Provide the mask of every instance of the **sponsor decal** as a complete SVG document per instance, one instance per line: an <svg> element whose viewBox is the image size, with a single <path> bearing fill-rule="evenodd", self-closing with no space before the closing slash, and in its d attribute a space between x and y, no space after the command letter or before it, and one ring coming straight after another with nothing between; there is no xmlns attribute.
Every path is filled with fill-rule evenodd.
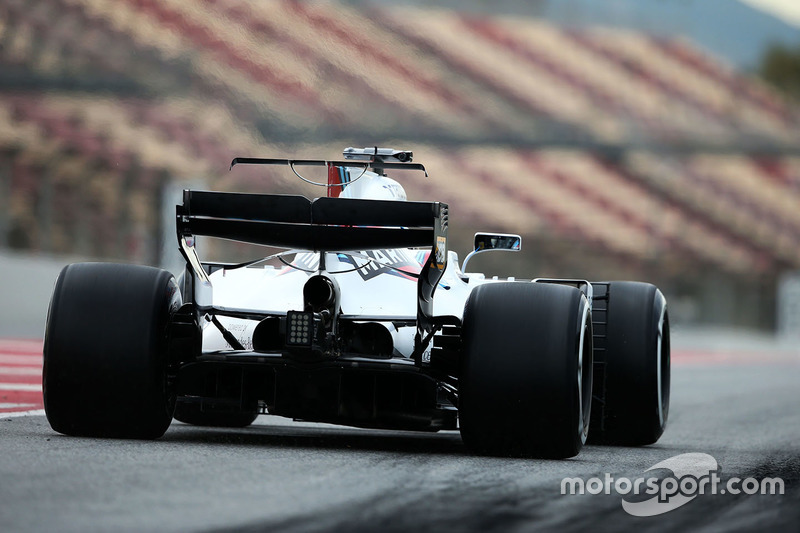
<svg viewBox="0 0 800 533"><path fill-rule="evenodd" d="M405 250L393 249L384 249L382 250L366 250L354 252L353 254L343 253L336 254L340 267L335 267L328 258L327 269L332 274L355 270L365 282L383 274L389 274L407 279L416 280L420 270L420 266L413 256L409 255ZM293 266L308 271L318 270L320 262L318 253L298 253L293 262Z"/></svg>
<svg viewBox="0 0 800 533"><path fill-rule="evenodd" d="M320 257L318 253L308 252L296 254L295 259L291 264L302 270L310 271L314 271L318 270L320 262ZM290 269L288 268L283 270Z"/></svg>
<svg viewBox="0 0 800 533"><path fill-rule="evenodd" d="M358 273L365 282L380 275L385 274L397 276L407 279L416 280L416 276L420 271L419 265L416 261L401 250L387 249L383 250L367 250L358 252L363 258L343 253L338 254L339 261L357 268ZM366 258L372 259L372 261L367 260Z"/></svg>
<svg viewBox="0 0 800 533"><path fill-rule="evenodd" d="M446 250L446 237L442 236L437 236L436 240L436 244L434 252L435 256L435 265L437 269L442 270L444 269L445 260L447 251Z"/></svg>

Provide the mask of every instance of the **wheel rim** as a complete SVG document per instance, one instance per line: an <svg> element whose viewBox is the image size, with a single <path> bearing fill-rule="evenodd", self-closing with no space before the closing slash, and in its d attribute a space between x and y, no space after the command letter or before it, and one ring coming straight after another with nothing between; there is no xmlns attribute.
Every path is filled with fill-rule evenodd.
<svg viewBox="0 0 800 533"><path fill-rule="evenodd" d="M662 302L661 312L658 320L657 333L657 358L656 362L657 374L657 407L659 419L659 425L663 428L666 422L668 414L670 354L669 325L666 305Z"/></svg>
<svg viewBox="0 0 800 533"><path fill-rule="evenodd" d="M591 396L591 343L592 339L591 324L591 320L589 314L590 308L587 304L584 308L582 319L582 326L579 341L577 372L577 382L579 414L578 425L578 432L582 445L586 442L588 435L590 420ZM589 359L589 364L584 365L584 354L588 352L590 354Z"/></svg>

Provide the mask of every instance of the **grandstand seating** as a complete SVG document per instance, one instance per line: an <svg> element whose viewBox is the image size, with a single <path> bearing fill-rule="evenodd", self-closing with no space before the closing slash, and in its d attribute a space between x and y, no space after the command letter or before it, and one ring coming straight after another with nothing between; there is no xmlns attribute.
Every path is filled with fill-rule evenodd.
<svg viewBox="0 0 800 533"><path fill-rule="evenodd" d="M287 123L306 126L321 118L328 120L344 120L344 115L323 104L316 91L301 79L302 66L287 68L279 59L287 56L287 50L268 46L263 40L242 42L241 32L234 31L216 18L195 10L182 11L182 3L175 4L145 1L137 2L113 2L106 0L64 0L76 3L102 25L120 35L128 35L141 47L155 50L162 60L163 68L171 68L173 62L187 61L191 67L188 81L197 85L198 89L231 101L236 107L245 106L240 115L245 116L254 109L267 110ZM248 46L258 44L256 49L250 50Z"/></svg>
<svg viewBox="0 0 800 533"><path fill-rule="evenodd" d="M709 267L739 276L800 267L800 156L725 154L752 141L781 150L800 143L800 112L762 84L737 73L686 42L606 29L567 30L533 19L472 16L409 6L359 9L334 2L206 0L40 0L32 5L22 0L0 2L0 66L22 85L0 92L0 161L9 171L7 212L21 244L34 249L153 261L159 189L166 180L201 182L218 189L320 194L320 189L296 183L284 169L243 167L226 172L233 156L337 156L344 145L383 139L412 148L432 178L400 177L412 200L433 198L450 203L454 218L478 229L518 232L541 243L551 239L613 259L620 265L652 268L664 263L671 274ZM700 146L688 154L629 149L634 144ZM615 160L596 147L610 143L624 148ZM545 147L553 139L574 143L570 150ZM308 135L309 144L297 143L297 134Z"/></svg>
<svg viewBox="0 0 800 533"><path fill-rule="evenodd" d="M726 135L726 128L714 117L697 117L693 109L687 109L683 103L652 90L628 75L611 62L578 46L555 27L542 23L523 22L513 19L490 19L474 17L462 17L467 28L477 35L507 48L511 56L517 57L533 68L543 68L562 82L577 88L590 99L595 107L613 111L616 119L624 124L626 132L639 131L652 133L661 138L677 138L681 136L703 136L707 139ZM695 119L687 122L687 116Z"/></svg>
<svg viewBox="0 0 800 533"><path fill-rule="evenodd" d="M723 258L726 251L730 251L732 267L741 272L768 270L777 263L785 267L786 258L777 253L773 240L759 238L764 236L760 221L751 214L737 208L736 203L732 204L726 190L711 189L693 180L683 161L677 158L668 158L644 152L634 152L627 157L623 169L633 179L641 180L655 194L671 201L682 210L691 214L693 218L712 230L715 244L712 249L716 249ZM697 229L683 236L688 241L694 241L697 237Z"/></svg>
<svg viewBox="0 0 800 533"><path fill-rule="evenodd" d="M680 230L693 223L691 216L683 210L676 209L657 195L651 194L638 183L629 180L614 168L609 168L590 155L578 152L553 151L544 153L536 157L536 162L552 179L562 182L578 195L594 199L594 204L614 217L612 223L617 227L636 226L646 235L647 243L641 246L641 251L658 259L674 254L687 256L699 262L713 264L718 268L724 268L729 258L727 253L717 254L715 247L709 245L713 240L708 231L696 230L695 238L688 242L681 237Z"/></svg>
<svg viewBox="0 0 800 533"><path fill-rule="evenodd" d="M707 56L699 49L682 39L663 39L653 38L653 44L660 47L675 60L696 71L702 76L713 79L737 98L750 100L753 104L773 114L774 117L788 124L796 124L800 116L800 112L776 96L775 91L767 87L756 78L743 76L718 60Z"/></svg>
<svg viewBox="0 0 800 533"><path fill-rule="evenodd" d="M562 122L574 127L583 127L603 140L618 140L621 135L616 122L605 110L596 108L585 95L574 87L556 78L544 69L531 65L522 69L515 58L510 56L502 47L490 42L464 38L467 29L455 13L443 11L435 12L407 7L402 10L390 11L386 15L392 29L409 38L424 42L452 64L464 69L508 98L523 105L528 112Z"/></svg>
<svg viewBox="0 0 800 533"><path fill-rule="evenodd" d="M739 98L734 87L719 82L719 79L703 75L663 51L654 39L630 31L598 29L583 33L571 32L572 37L582 45L605 56L628 70L630 74L666 91L675 97L698 107L707 114L726 118L751 135L765 136L771 140L786 141L797 140L796 120L793 127L773 114L768 112L748 99Z"/></svg>
<svg viewBox="0 0 800 533"><path fill-rule="evenodd" d="M146 82L153 86L163 88L175 84L180 77L186 73L173 64L171 69L157 68L160 64L157 58L146 49L137 46L124 34L116 34L108 31L80 7L57 0L39 0L32 10L29 2L11 0L3 3L3 16L8 23L7 30L9 41L18 43L13 48L3 47L5 59L15 61L9 54L16 55L16 62L39 74L52 83L60 79L68 81L73 87L99 86L125 88L129 91L134 90L142 80L133 78L136 74L147 73Z"/></svg>

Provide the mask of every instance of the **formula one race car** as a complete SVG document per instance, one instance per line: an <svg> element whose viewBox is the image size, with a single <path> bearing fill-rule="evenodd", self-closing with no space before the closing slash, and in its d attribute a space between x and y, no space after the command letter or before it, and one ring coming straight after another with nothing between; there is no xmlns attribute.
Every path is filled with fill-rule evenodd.
<svg viewBox="0 0 800 533"><path fill-rule="evenodd" d="M177 241L187 267L178 280L161 268L101 263L68 264L59 275L50 306L44 350L44 401L51 428L67 435L131 438L159 438L173 420L204 426L246 427L262 412L300 420L373 428L431 431L459 429L466 446L477 453L564 458L576 455L588 438L597 443L641 445L655 442L663 432L668 416L670 368L669 322L665 298L655 286L646 283L547 279L503 280L465 271L470 256L493 250L519 251L522 239L518 235L477 233L472 252L459 267L457 255L448 249L449 206L438 202L408 202L399 183L385 175L385 169L426 170L404 150L347 148L342 161L236 158L235 164L284 165L305 181L298 168L313 166L327 167L328 196L310 200L303 196L186 190L176 212ZM201 235L269 246L285 251L239 265L201 262L195 248L195 236Z"/></svg>

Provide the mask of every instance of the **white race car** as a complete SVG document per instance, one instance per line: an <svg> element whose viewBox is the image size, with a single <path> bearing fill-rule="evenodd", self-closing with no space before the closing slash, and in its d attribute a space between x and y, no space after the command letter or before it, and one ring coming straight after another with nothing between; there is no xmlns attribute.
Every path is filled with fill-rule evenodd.
<svg viewBox="0 0 800 533"><path fill-rule="evenodd" d="M49 310L44 351L44 403L51 428L66 435L158 439L174 419L199 426L245 427L262 412L302 420L374 428L431 431L459 429L466 446L477 453L546 457L576 456L585 442L636 445L654 443L664 431L668 416L670 368L669 323L665 298L657 288L647 283L544 279L499 279L465 271L474 253L520 250L521 236L477 232L472 253L459 265L457 255L448 249L449 206L438 202L408 202L401 184L383 174L386 169L426 170L408 152L376 148L346 149L342 161L236 158L231 164L286 165L301 178L298 167L327 166L328 196L310 200L302 196L186 190L176 218L178 245L187 265L178 281L168 272L152 267L104 263L82 263L65 266L58 279ZM202 263L194 245L199 235L271 246L285 251L244 264Z"/></svg>

